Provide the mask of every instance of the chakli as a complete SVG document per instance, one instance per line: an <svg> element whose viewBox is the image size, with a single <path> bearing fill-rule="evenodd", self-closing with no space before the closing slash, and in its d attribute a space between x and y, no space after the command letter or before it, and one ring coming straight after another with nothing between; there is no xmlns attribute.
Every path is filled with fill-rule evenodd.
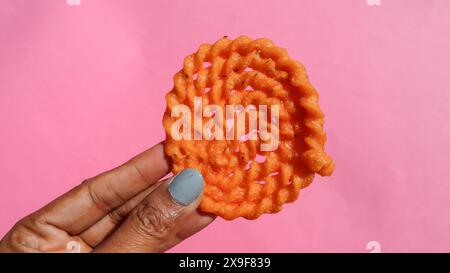
<svg viewBox="0 0 450 273"><path fill-rule="evenodd" d="M303 65L296 61L290 59L285 49L277 47L268 39L253 40L244 35L234 40L224 37L212 45L208 44L201 45L196 53L185 57L183 69L174 75L174 87L166 96L167 108L163 118L163 123L166 133L165 152L172 160L172 172L176 174L189 167L195 168L202 173L206 182L200 210L215 214L229 220L239 217L255 219L264 213L274 213L281 210L283 204L295 201L298 197L300 190L311 183L316 173L325 176L331 175L334 167L331 157L324 152L326 136L323 130L324 116L318 106L318 94L308 79ZM176 119L171 115L173 107L182 104L194 109L194 97L200 97L203 109L208 105L241 105L246 106L279 105L279 120L276 125L272 119L267 120L269 129L279 129L279 145L275 151L261 151L259 148L262 143L262 139L250 140L235 139L211 140L175 140L171 134L171 129Z"/></svg>

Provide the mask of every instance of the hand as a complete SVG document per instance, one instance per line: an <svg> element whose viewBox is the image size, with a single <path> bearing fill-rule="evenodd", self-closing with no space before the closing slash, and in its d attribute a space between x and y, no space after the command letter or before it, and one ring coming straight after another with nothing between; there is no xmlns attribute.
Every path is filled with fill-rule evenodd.
<svg viewBox="0 0 450 273"><path fill-rule="evenodd" d="M5 236L0 243L0 252L71 252L70 246L77 245L82 252L163 252L199 231L213 221L214 217L197 211L203 189L203 178L195 169L187 169L175 177L164 181L158 181L169 172L168 160L164 157L163 144L159 144L116 168L89 179L36 212L19 221Z"/></svg>

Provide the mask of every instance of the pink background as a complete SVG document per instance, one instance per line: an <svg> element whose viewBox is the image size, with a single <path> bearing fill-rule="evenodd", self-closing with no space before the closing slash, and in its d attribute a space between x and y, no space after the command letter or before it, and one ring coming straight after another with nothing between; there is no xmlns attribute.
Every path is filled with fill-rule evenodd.
<svg viewBox="0 0 450 273"><path fill-rule="evenodd" d="M0 235L4 234L19 218L37 209L86 178L113 167L165 138L160 121L165 107L164 94L172 87L172 75L181 68L183 57L195 51L201 42L213 42L224 35L234 38L240 34L270 38L307 66L311 80L321 94L320 104L326 115L327 149L334 157L337 167L332 178L317 178L311 186L303 191L298 202L286 206L280 214L262 216L258 221L239 220L228 222L219 219L205 230L177 247L172 251L203 252L296 252L300 251L365 252L368 241L379 241L382 252L411 251L450 252L450 125L450 0L382 0L382 6L369 6L365 0L253 1L214 1L82 0L81 6L68 6L65 0L0 0Z"/></svg>

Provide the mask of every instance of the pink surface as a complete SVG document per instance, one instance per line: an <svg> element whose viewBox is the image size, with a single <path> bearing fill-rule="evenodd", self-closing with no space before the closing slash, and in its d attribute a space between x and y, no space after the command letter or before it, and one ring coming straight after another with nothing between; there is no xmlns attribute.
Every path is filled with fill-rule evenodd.
<svg viewBox="0 0 450 273"><path fill-rule="evenodd" d="M215 251L249 252L348 251L365 252L368 241L378 241L382 251L450 251L450 180L447 175L450 167L450 0L382 0L381 6L369 6L365 0L319 1L214 1L82 0L81 6L68 6L65 0L0 0L0 235L4 234L19 218L37 209L86 178L113 167L165 138L160 121L165 108L164 95L172 86L172 75L181 68L183 57L195 51L200 43L213 42L225 34L233 38L241 34L257 37L267 37L287 49L291 56L305 64L313 83L320 92L320 104L326 115L327 149L334 157L337 167L332 178L317 178L311 186L302 192L298 202L286 206L280 214L262 216L258 221L237 220L230 223L219 219L205 230L177 247L173 251L202 252Z"/></svg>

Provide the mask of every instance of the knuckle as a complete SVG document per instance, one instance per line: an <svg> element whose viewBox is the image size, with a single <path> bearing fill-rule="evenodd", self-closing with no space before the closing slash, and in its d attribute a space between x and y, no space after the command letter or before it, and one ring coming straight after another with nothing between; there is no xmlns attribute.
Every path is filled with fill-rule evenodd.
<svg viewBox="0 0 450 273"><path fill-rule="evenodd" d="M92 183L86 183L87 190L90 198L93 204L101 211L105 213L107 213L110 211L111 207L111 205L103 199L100 193L95 189Z"/></svg>
<svg viewBox="0 0 450 273"><path fill-rule="evenodd" d="M7 237L7 243L13 250L23 252L33 252L40 251L40 238L32 232L25 226L20 222L18 222L9 233Z"/></svg>
<svg viewBox="0 0 450 273"><path fill-rule="evenodd" d="M46 252L51 251L52 245L44 235L43 230L46 230L46 223L45 217L38 215L32 214L18 221L8 233L2 242L9 246L11 250L19 252Z"/></svg>
<svg viewBox="0 0 450 273"><path fill-rule="evenodd" d="M118 225L123 222L127 215L125 211L124 211L119 208L120 209L113 210L107 214L113 224L116 225Z"/></svg>
<svg viewBox="0 0 450 273"><path fill-rule="evenodd" d="M107 213L114 209L121 204L125 203L128 199L123 196L120 193L114 185L117 184L118 179L116 174L113 172L101 174L105 177L106 183L94 183L94 180L89 179L82 183L86 188L90 198L93 204L104 213Z"/></svg>
<svg viewBox="0 0 450 273"><path fill-rule="evenodd" d="M80 184L81 185L85 185L89 183L91 179L92 178L86 178L88 179L84 179Z"/></svg>
<svg viewBox="0 0 450 273"><path fill-rule="evenodd" d="M135 213L137 222L138 230L140 232L147 236L161 239L166 237L169 233L175 226L175 220L177 216L177 213L174 213L159 206L149 203L145 203L137 208Z"/></svg>

